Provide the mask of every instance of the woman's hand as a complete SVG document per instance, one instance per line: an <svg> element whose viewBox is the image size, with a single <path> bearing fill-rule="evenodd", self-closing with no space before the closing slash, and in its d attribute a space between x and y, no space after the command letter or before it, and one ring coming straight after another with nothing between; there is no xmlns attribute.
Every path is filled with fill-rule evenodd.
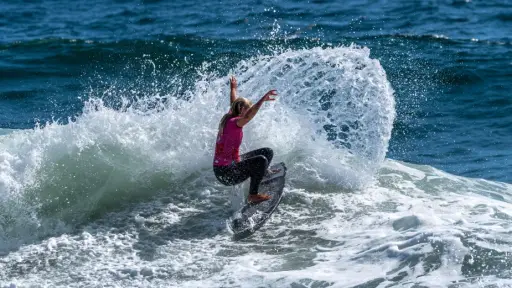
<svg viewBox="0 0 512 288"><path fill-rule="evenodd" d="M236 89L237 87L237 81L235 77L233 76L231 76L230 83L231 90L232 89Z"/></svg>
<svg viewBox="0 0 512 288"><path fill-rule="evenodd" d="M269 91L263 96L262 100L265 101L273 101L275 100L275 96L277 96L277 91L275 90L271 90Z"/></svg>

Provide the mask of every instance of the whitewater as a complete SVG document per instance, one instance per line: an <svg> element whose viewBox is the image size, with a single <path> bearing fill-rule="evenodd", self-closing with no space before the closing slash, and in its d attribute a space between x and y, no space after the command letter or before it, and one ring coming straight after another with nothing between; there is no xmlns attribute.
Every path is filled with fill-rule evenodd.
<svg viewBox="0 0 512 288"><path fill-rule="evenodd" d="M104 90L91 89L81 115L64 124L56 121L25 130L2 130L0 139L0 287L471 287L512 285L510 250L512 185L503 183L455 176L434 168L387 159L386 154L396 114L394 92L379 61L372 58L368 47L349 46L280 50L241 61L230 71L238 78L240 95L255 100L272 87L278 90L279 100L265 105L246 129L242 152L266 146L275 150L275 162L284 161L289 169L283 202L264 227L247 240L233 241L225 221L241 206L248 185L225 187L216 181L212 171L213 148L218 122L228 108L228 77L210 69L207 62L198 70L192 88L164 94L156 88L150 92L128 90L114 83ZM105 99L119 98L119 107L110 107ZM170 76L169 82L181 87L179 76Z"/></svg>

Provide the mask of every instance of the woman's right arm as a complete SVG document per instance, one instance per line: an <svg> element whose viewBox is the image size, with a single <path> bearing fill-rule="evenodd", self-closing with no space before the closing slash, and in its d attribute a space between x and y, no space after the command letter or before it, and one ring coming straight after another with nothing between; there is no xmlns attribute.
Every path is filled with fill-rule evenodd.
<svg viewBox="0 0 512 288"><path fill-rule="evenodd" d="M277 96L277 91L275 90L270 90L255 104L250 107L241 118L237 120L237 123L236 123L238 127L242 127L252 120L252 119L257 113L264 102L269 101L274 101L275 99L276 98L271 98L271 96Z"/></svg>
<svg viewBox="0 0 512 288"><path fill-rule="evenodd" d="M230 107L235 100L236 100L237 96L236 97L237 82L235 77L233 75L230 80Z"/></svg>

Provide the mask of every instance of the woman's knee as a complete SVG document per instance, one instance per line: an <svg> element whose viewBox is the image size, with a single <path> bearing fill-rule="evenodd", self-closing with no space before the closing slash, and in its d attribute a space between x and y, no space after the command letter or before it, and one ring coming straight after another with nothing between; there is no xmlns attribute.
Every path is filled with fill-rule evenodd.
<svg viewBox="0 0 512 288"><path fill-rule="evenodd" d="M272 149L267 147L266 147L264 148L263 149L263 153L262 153L267 159L269 163L272 161L273 157L274 154Z"/></svg>
<svg viewBox="0 0 512 288"><path fill-rule="evenodd" d="M259 161L264 165L266 165L264 166L268 165L269 159L270 158L266 156L268 155L261 155L259 156L258 157ZM269 155L270 157L272 156L270 155Z"/></svg>
<svg viewBox="0 0 512 288"><path fill-rule="evenodd" d="M259 155L252 158L251 159L252 169L257 171L258 172L265 171L267 167L269 162L266 156L262 155Z"/></svg>

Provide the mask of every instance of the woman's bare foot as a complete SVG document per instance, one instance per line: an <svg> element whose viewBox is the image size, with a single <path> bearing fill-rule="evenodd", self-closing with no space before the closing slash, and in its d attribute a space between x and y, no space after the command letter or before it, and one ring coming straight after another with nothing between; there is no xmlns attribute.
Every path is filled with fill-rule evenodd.
<svg viewBox="0 0 512 288"><path fill-rule="evenodd" d="M267 194L250 194L248 197L248 203L253 204L255 204L263 202L268 200L271 199L271 196Z"/></svg>

